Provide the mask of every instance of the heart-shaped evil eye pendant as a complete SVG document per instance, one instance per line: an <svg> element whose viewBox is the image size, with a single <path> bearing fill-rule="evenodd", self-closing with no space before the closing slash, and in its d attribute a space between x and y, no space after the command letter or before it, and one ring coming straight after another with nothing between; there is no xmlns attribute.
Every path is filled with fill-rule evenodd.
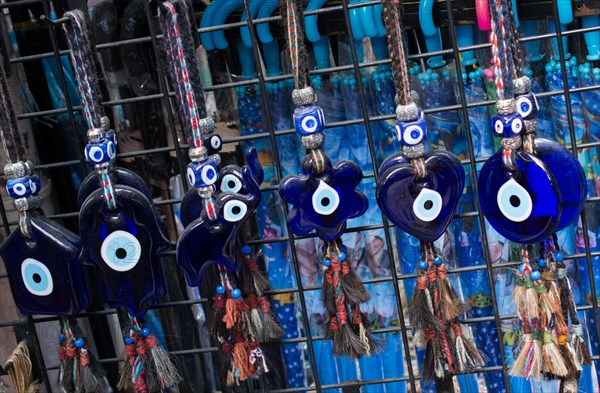
<svg viewBox="0 0 600 393"><path fill-rule="evenodd" d="M501 114L499 113L491 118L490 123L493 130L496 136L504 138L513 138L521 135L524 131L524 124L523 119L520 114L516 113L506 114Z"/></svg>
<svg viewBox="0 0 600 393"><path fill-rule="evenodd" d="M326 241L334 241L346 230L346 220L362 215L369 205L366 196L356 189L362 178L362 172L356 164L350 161L340 161L332 167L327 160L326 167L322 176L300 175L289 176L283 179L280 185L279 193L284 200L293 206L287 217L288 225L294 234L299 236L306 235L315 229L320 239Z"/></svg>
<svg viewBox="0 0 600 393"><path fill-rule="evenodd" d="M520 243L532 243L542 241L556 231L561 217L561 198L557 184L552 174L544 163L533 155L526 152L516 152L512 158L516 170L508 170L503 161L503 150L501 149L487 160L481 170L478 181L479 189L479 199L483 213L494 229L509 240Z"/></svg>
<svg viewBox="0 0 600 393"><path fill-rule="evenodd" d="M81 246L79 239L76 235L44 217L31 217L29 227L32 235L31 239L23 236L19 230L13 231L0 248L0 254L4 262L14 300L21 313L28 315L42 314L47 315L73 316L88 307L88 299L78 258Z"/></svg>
<svg viewBox="0 0 600 393"><path fill-rule="evenodd" d="M82 236L82 259L93 265L98 273L98 282L103 288L103 300L107 307L125 307L130 314L141 317L145 314L150 301L159 299L164 295L166 288L159 254L170 246L164 237L153 214L147 214L154 208L149 200L137 190L117 184L114 188L116 206L114 210L108 209L102 190L96 190L88 197L82 207L79 220Z"/></svg>
<svg viewBox="0 0 600 393"><path fill-rule="evenodd" d="M464 187L465 175L460 160L450 153L444 151L426 152L423 158L426 169L426 177L417 180L414 168L407 160L394 159L392 165L384 163L381 168L387 168L380 175L377 182L377 201L382 211L389 220L404 231L426 242L432 242L441 236L448 226L452 219Z"/></svg>
<svg viewBox="0 0 600 393"><path fill-rule="evenodd" d="M565 147L554 141L542 138L535 138L534 143L534 155L544 163L552 174L560 191L562 212L557 230L561 230L577 220L585 204L585 200L587 193L587 183L584 171L576 157L569 152Z"/></svg>

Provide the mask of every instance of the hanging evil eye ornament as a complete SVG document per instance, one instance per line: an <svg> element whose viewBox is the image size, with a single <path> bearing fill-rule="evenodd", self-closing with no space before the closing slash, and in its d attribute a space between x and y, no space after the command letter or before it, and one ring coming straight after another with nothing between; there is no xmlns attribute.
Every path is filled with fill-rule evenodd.
<svg viewBox="0 0 600 393"><path fill-rule="evenodd" d="M79 258L81 242L78 236L44 216L40 210L42 203L39 193L41 186L40 178L33 172L33 164L24 158L24 149L18 129L3 68L0 72L0 93L2 100L2 112L0 116L0 137L7 162L3 169L7 179L6 188L9 195L13 198L16 209L19 213L19 228L11 233L0 247L0 255L4 262L14 300L21 313L25 315L60 315L61 328L81 332L74 317L81 311L88 307L89 302ZM85 342L79 346L75 345L77 339L73 335L60 338L59 360L64 367L59 368L59 386L65 391L75 391L87 393L97 392L102 389L104 372L88 349ZM61 350L65 345L70 347L67 365L67 352Z"/></svg>
<svg viewBox="0 0 600 393"><path fill-rule="evenodd" d="M302 17L302 2L298 0L280 0L280 8L287 34L291 65L294 77L295 88L291 95L296 107L293 118L295 128L307 153L302 162L303 175L286 176L280 183L279 192L283 200L292 206L287 218L288 227L295 235L302 236L314 231L323 242L323 264L325 272L323 283L323 302L328 315L326 326L326 337L333 340L333 355L357 358L370 355L377 345L368 329L367 319L360 309L360 305L368 301L370 296L351 266L340 238L346 229L347 220L360 216L366 211L368 204L366 196L357 189L362 177L362 171L356 163L349 161L340 161L334 165L322 150L323 132L325 127L323 111L317 104L317 98L313 89L309 86L308 74L305 68L305 50L302 44L304 35L300 21Z"/></svg>
<svg viewBox="0 0 600 393"><path fill-rule="evenodd" d="M424 151L427 129L423 114L415 102L408 84L408 66L406 61L400 12L397 2L390 0L383 0L383 12L397 90L396 126L397 138L402 150L384 161L381 166L377 182L376 196L378 204L385 216L399 228L420 240L422 259L418 264L417 286L410 303L410 323L415 329L415 345L426 349L422 372L423 380L435 380L437 389L441 391L452 390L452 377L455 373L470 371L483 366L486 360L470 340L466 338L458 318L468 309L467 304L461 301L447 278L447 270L441 257L436 254L433 244L445 231L452 220L465 184L465 174L460 160L448 151Z"/></svg>
<svg viewBox="0 0 600 393"><path fill-rule="evenodd" d="M126 171L120 171L120 180L127 184L114 183L115 176L111 176L112 163L116 156L116 141L115 136L104 116L100 91L96 77L95 67L84 14L79 10L65 13L66 22L63 26L69 46L79 92L82 96L83 110L88 126L88 143L84 149L86 160L93 165L100 187L85 187L80 197L88 193L80 207L79 224L82 235L81 262L94 266L101 289L105 307L127 309L131 322L126 331L125 341L134 339L136 352L126 351L126 358L130 361L137 359L130 367L123 367L121 377L123 389L132 384L136 391L160 390L177 385L180 380L178 373L166 351L158 346L153 334L137 334L138 330L148 330L140 328L140 321L145 314L151 301L157 300L165 296L166 286L160 256L170 245L161 230L153 204L146 194L148 187L135 188L141 183L139 178Z"/></svg>
<svg viewBox="0 0 600 393"><path fill-rule="evenodd" d="M220 283L216 289L213 307L207 326L213 337L221 346L223 353L223 385L232 388L253 376L263 374L270 371L260 343L277 339L282 336L283 332L271 310L271 305L264 292L269 289L269 281L258 269L250 248L239 244L239 238L243 227L256 210L261 198L260 188L264 175L256 150L251 148L247 154L248 165L242 167L231 165L224 168L219 172L221 139L214 129L214 121L207 116L187 16L189 11L185 2L174 1L163 3L160 9L160 27L164 38L162 44L172 83L176 93L181 123L190 145L189 156L191 160L187 167L186 178L191 189L183 198L181 210L181 221L186 226L177 244L177 260L190 286L199 286L205 273L216 266Z"/></svg>

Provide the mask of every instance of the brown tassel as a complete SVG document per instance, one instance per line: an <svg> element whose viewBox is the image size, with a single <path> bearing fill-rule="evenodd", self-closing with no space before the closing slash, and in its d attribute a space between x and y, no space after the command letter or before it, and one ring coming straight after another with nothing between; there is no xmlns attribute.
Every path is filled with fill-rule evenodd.
<svg viewBox="0 0 600 393"><path fill-rule="evenodd" d="M101 393L105 390L104 387L103 380L105 373L87 347L85 338L80 338L75 341L76 348L78 348L79 368L80 375L77 389L78 393Z"/></svg>
<svg viewBox="0 0 600 393"><path fill-rule="evenodd" d="M335 293L333 283L334 270L331 267L331 260L325 259L323 263L324 275L322 286L321 300L326 310L329 315L335 315L336 310L335 305Z"/></svg>
<svg viewBox="0 0 600 393"><path fill-rule="evenodd" d="M226 300L225 305L225 313L223 319L224 324L225 322L225 328L228 330L233 328L238 321L238 311L236 305L236 301L231 295L230 291L228 291Z"/></svg>
<svg viewBox="0 0 600 393"><path fill-rule="evenodd" d="M233 364L233 373L236 382L238 385L240 381L244 381L252 375L252 372L249 361L249 348L246 341L243 336L240 332L236 332L235 337L235 342L233 350L233 356L232 360Z"/></svg>
<svg viewBox="0 0 600 393"><path fill-rule="evenodd" d="M284 331L275 315L271 310L271 304L266 296L259 296L258 299L259 308L262 314L263 324L263 331L262 338L259 338L259 341L270 341L277 340L284 335Z"/></svg>
<svg viewBox="0 0 600 393"><path fill-rule="evenodd" d="M583 328L581 324L572 324L572 340L571 342L576 355L578 360L581 365L591 365L591 358L589 349L585 342L583 332Z"/></svg>
<svg viewBox="0 0 600 393"><path fill-rule="evenodd" d="M444 319L447 321L452 321L464 314L471 308L468 304L461 301L453 287L447 279L447 271L440 257L437 257L434 263L437 267L438 286L440 310Z"/></svg>
<svg viewBox="0 0 600 393"><path fill-rule="evenodd" d="M376 351L377 343L373 336L369 330L369 325L368 320L365 314L361 312L360 308L356 305L352 310L352 322L354 326L354 330L363 344L365 349L365 355L370 356L372 352Z"/></svg>
<svg viewBox="0 0 600 393"><path fill-rule="evenodd" d="M427 275L423 271L417 279L417 284L409 308L410 321L413 327L418 330L427 330L436 324L433 307L433 300L429 289L427 285L428 279Z"/></svg>
<svg viewBox="0 0 600 393"><path fill-rule="evenodd" d="M455 322L451 326L454 336L454 348L455 370L460 372L471 371L479 367L483 367L487 361L486 357L482 354L479 351L471 341L466 339L463 334L462 329L459 323Z"/></svg>
<svg viewBox="0 0 600 393"><path fill-rule="evenodd" d="M346 253L342 252L336 257L339 259L341 266L341 276L340 280L346 299L349 304L356 305L370 301L370 295L369 293L354 271L351 267L347 258Z"/></svg>
<svg viewBox="0 0 600 393"><path fill-rule="evenodd" d="M540 343L541 333L539 329L539 323L535 320L530 324L526 321L522 321L523 325L523 333L519 346L521 349L513 364L510 368L509 373L512 376L520 376L528 379L532 377L538 381L541 373L541 347Z"/></svg>
<svg viewBox="0 0 600 393"><path fill-rule="evenodd" d="M217 286L217 292L214 297L213 309L213 313L208 313L206 325L209 332L217 341L222 342L226 329L224 320L226 312L226 303L227 299L225 286Z"/></svg>
<svg viewBox="0 0 600 393"><path fill-rule="evenodd" d="M251 249L248 245L244 245L241 250L243 255L242 260L243 264L247 271L246 275L249 279L252 288L255 293L259 296L263 294L267 290L270 288L270 283L268 278L259 270L255 261L251 253Z"/></svg>
<svg viewBox="0 0 600 393"><path fill-rule="evenodd" d="M169 388L176 387L181 382L181 378L177 369L170 356L164 349L159 346L158 341L148 328L144 328L142 331L142 336L144 339L144 343L149 353L148 359L151 360L152 368L156 373L158 384L162 390Z"/></svg>
<svg viewBox="0 0 600 393"><path fill-rule="evenodd" d="M8 374L16 393L35 393L39 392L40 386L39 382L33 379L32 366L29 350L26 341L21 341L12 353L7 360L7 364L12 364L8 369Z"/></svg>

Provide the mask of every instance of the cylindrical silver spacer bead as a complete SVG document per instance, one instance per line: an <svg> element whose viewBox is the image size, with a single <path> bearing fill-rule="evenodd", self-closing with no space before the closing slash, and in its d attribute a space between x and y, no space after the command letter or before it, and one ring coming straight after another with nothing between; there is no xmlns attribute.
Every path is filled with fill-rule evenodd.
<svg viewBox="0 0 600 393"><path fill-rule="evenodd" d="M201 147L195 148L190 148L188 154L189 157L191 161L195 162L199 162L204 161L207 157L207 151L206 147L202 146Z"/></svg>
<svg viewBox="0 0 600 393"><path fill-rule="evenodd" d="M309 150L313 150L318 148L321 147L324 139L323 133L320 132L315 134L304 136L301 137L302 144L305 149Z"/></svg>
<svg viewBox="0 0 600 393"><path fill-rule="evenodd" d="M109 131L110 129L110 120L107 116L103 116L100 120L101 124L101 128L105 131Z"/></svg>
<svg viewBox="0 0 600 393"><path fill-rule="evenodd" d="M507 99L503 100L498 100L496 104L497 112L502 115L506 115L511 114L516 112L516 100L514 99Z"/></svg>
<svg viewBox="0 0 600 393"><path fill-rule="evenodd" d="M534 119L530 120L524 120L525 133L529 134L531 133L535 133L537 130L537 119Z"/></svg>
<svg viewBox="0 0 600 393"><path fill-rule="evenodd" d="M25 198L19 198L14 200L14 205L17 211L26 211L30 209L34 209L42 206L42 198L38 195L32 195Z"/></svg>
<svg viewBox="0 0 600 393"><path fill-rule="evenodd" d="M414 102L407 105L398 105L396 108L396 117L398 121L409 121L417 119L419 115L419 109L416 103Z"/></svg>
<svg viewBox="0 0 600 393"><path fill-rule="evenodd" d="M200 119L198 123L199 125L200 130L202 134L206 134L209 133L213 131L215 127L215 122L213 118L211 117L205 117L207 118Z"/></svg>
<svg viewBox="0 0 600 393"><path fill-rule="evenodd" d="M517 95L521 95L529 93L531 90L532 83L528 76L523 76L513 80L514 94Z"/></svg>
<svg viewBox="0 0 600 393"><path fill-rule="evenodd" d="M97 142L101 140L104 136L104 130L101 128L95 128L88 130L87 135L89 141L92 142Z"/></svg>
<svg viewBox="0 0 600 393"><path fill-rule="evenodd" d="M422 157L424 154L424 145L422 143L412 146L402 146L402 152L406 157L410 159L414 159Z"/></svg>
<svg viewBox="0 0 600 393"><path fill-rule="evenodd" d="M29 161L26 163L19 161L15 163L9 163L5 165L4 169L4 173L7 178L16 178L25 176L30 175L33 171L33 164ZM31 164L31 166L28 165Z"/></svg>
<svg viewBox="0 0 600 393"><path fill-rule="evenodd" d="M301 89L294 89L292 92L292 100L296 106L304 106L313 104L317 102L317 97L315 92L313 88L309 86Z"/></svg>
<svg viewBox="0 0 600 393"><path fill-rule="evenodd" d="M214 188L211 184L211 186L205 187L200 187L196 190L198 190L198 195L201 197L205 199L210 198L214 193Z"/></svg>

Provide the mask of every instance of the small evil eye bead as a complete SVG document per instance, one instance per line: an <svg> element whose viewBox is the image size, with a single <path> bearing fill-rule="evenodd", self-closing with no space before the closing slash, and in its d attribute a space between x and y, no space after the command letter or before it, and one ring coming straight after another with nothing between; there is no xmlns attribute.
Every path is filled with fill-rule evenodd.
<svg viewBox="0 0 600 393"><path fill-rule="evenodd" d="M151 334L151 332L149 328L146 328L142 329L141 333L143 337L146 337Z"/></svg>
<svg viewBox="0 0 600 393"><path fill-rule="evenodd" d="M85 150L85 157L88 162L92 164L97 165L107 163L112 161L116 156L116 149L115 145L113 141L105 138L103 138L97 142L90 142L86 145Z"/></svg>
<svg viewBox="0 0 600 393"><path fill-rule="evenodd" d="M241 293L240 289L236 288L237 289L232 290L231 294L234 299L237 299L241 297Z"/></svg>
<svg viewBox="0 0 600 393"><path fill-rule="evenodd" d="M323 110L318 105L311 105L309 106L296 108L293 115L294 124L296 133L302 136L306 136L323 132L325 125Z"/></svg>
<svg viewBox="0 0 600 393"><path fill-rule="evenodd" d="M134 340L133 338L129 337L125 337L124 340L125 345L133 345L135 341Z"/></svg>
<svg viewBox="0 0 600 393"><path fill-rule="evenodd" d="M112 129L109 129L109 130L105 132L105 138L113 142L113 143L115 147L118 143L116 132Z"/></svg>
<svg viewBox="0 0 600 393"><path fill-rule="evenodd" d="M31 176L26 176L7 180L6 188L10 196L15 199L20 198L24 198L28 197L32 195L34 190L37 192L39 189L39 177L37 183L33 182Z"/></svg>
<svg viewBox="0 0 600 393"><path fill-rule="evenodd" d="M219 284L216 288L216 293L221 295L225 293L226 292L226 288L224 286L220 285Z"/></svg>
<svg viewBox="0 0 600 393"><path fill-rule="evenodd" d="M398 121L396 127L398 141L404 146L414 146L419 144L423 142L425 138L426 132L426 124L424 118L419 117L415 120L411 121Z"/></svg>
<svg viewBox="0 0 600 393"><path fill-rule="evenodd" d="M544 268L546 267L546 263L545 259L541 258L540 258L537 263L539 268Z"/></svg>
<svg viewBox="0 0 600 393"><path fill-rule="evenodd" d="M420 261L418 265L418 267L419 269L424 271L428 269L429 265L427 261Z"/></svg>
<svg viewBox="0 0 600 393"><path fill-rule="evenodd" d="M514 113L506 115L498 114L492 117L490 123L495 135L502 138L513 138L522 134L524 130L524 125L523 118L517 113Z"/></svg>
<svg viewBox="0 0 600 393"><path fill-rule="evenodd" d="M530 277L533 281L539 281L541 278L541 274L540 272L536 270L531 272Z"/></svg>
<svg viewBox="0 0 600 393"><path fill-rule="evenodd" d="M248 245L243 245L241 249L242 254L246 256L251 254L251 247Z"/></svg>
<svg viewBox="0 0 600 393"><path fill-rule="evenodd" d="M441 266L442 264L442 258L438 256L434 259L434 264L437 266Z"/></svg>
<svg viewBox="0 0 600 393"><path fill-rule="evenodd" d="M217 154L221 151L222 145L222 140L220 136L217 132L212 132L207 134L202 137L202 145L206 147L209 155Z"/></svg>
<svg viewBox="0 0 600 393"><path fill-rule="evenodd" d="M564 254L560 251L554 254L555 261L556 260L558 262L562 262L564 259Z"/></svg>
<svg viewBox="0 0 600 393"><path fill-rule="evenodd" d="M329 259L325 259L323 262L323 266L326 268L330 268L331 266L331 261Z"/></svg>
<svg viewBox="0 0 600 393"><path fill-rule="evenodd" d="M535 96L531 91L529 93L521 95L516 98L516 105L517 113L521 116L523 120L530 120L537 119L537 115L539 108L537 100Z"/></svg>
<svg viewBox="0 0 600 393"><path fill-rule="evenodd" d="M207 160L201 163L193 162L187 165L187 178L190 185L197 188L203 187L207 187L212 185L218 180L218 175L217 166L215 162L211 160Z"/></svg>
<svg viewBox="0 0 600 393"><path fill-rule="evenodd" d="M80 338L74 341L76 342L74 343L75 347L79 349L83 348L85 344L85 340L82 338Z"/></svg>
<svg viewBox="0 0 600 393"><path fill-rule="evenodd" d="M347 256L345 252L340 252L338 256L338 259L342 262L344 262L347 258Z"/></svg>
<svg viewBox="0 0 600 393"><path fill-rule="evenodd" d="M32 175L30 176L29 177L29 185L31 192L32 195L37 195L39 192L41 188L41 184L40 179L37 175Z"/></svg>

